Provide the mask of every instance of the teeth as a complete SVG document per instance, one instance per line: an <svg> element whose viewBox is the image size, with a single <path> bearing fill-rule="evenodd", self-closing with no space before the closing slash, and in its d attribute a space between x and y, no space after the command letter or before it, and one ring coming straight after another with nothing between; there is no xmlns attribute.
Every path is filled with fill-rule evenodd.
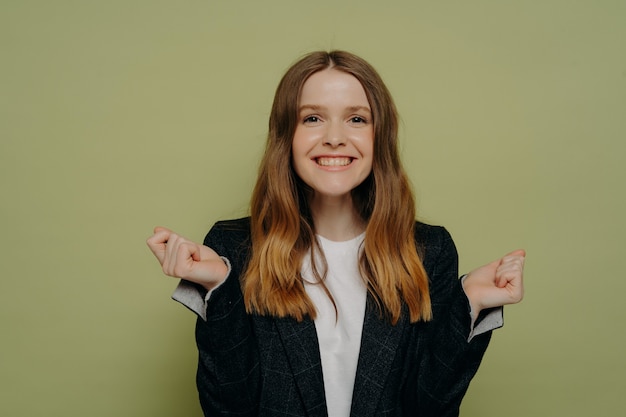
<svg viewBox="0 0 626 417"><path fill-rule="evenodd" d="M347 157L337 157L333 158L329 157L323 157L321 158L317 158L317 161L318 165L325 166L345 166L350 164L351 162L351 158Z"/></svg>

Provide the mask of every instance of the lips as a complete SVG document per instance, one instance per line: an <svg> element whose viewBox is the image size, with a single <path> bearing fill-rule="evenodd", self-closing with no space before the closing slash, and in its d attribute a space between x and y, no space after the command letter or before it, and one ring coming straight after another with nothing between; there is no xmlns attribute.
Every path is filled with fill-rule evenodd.
<svg viewBox="0 0 626 417"><path fill-rule="evenodd" d="M323 166L330 167L334 167L347 166L352 162L353 158L347 157L319 157L315 159L318 165Z"/></svg>

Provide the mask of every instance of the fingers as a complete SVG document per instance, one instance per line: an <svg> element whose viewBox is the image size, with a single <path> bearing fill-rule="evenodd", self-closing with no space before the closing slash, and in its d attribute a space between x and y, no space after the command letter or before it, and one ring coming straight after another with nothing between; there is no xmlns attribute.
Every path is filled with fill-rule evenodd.
<svg viewBox="0 0 626 417"><path fill-rule="evenodd" d="M163 272L167 275L175 277L184 278L189 270L190 266L194 259L192 255L193 253L197 253L196 244L175 233L170 233L165 249L165 256L162 265Z"/></svg>
<svg viewBox="0 0 626 417"><path fill-rule="evenodd" d="M518 249L506 255L499 260L499 264L496 273L496 278L497 280L499 275L502 275L506 272L510 273L519 272L520 276L523 272L524 265L526 253L524 249Z"/></svg>
<svg viewBox="0 0 626 417"><path fill-rule="evenodd" d="M146 240L147 244L161 265L164 273L171 276L179 276L182 271L184 263L182 260L188 261L189 260L200 261L199 252L196 244L164 227L155 227L153 235Z"/></svg>
<svg viewBox="0 0 626 417"><path fill-rule="evenodd" d="M165 257L166 245L172 234L170 230L162 227L156 227L152 236L148 238L146 242L148 246L158 260L161 265L164 263Z"/></svg>
<svg viewBox="0 0 626 417"><path fill-rule="evenodd" d="M478 268L469 273L463 284L463 287L473 309L477 312L484 308L488 308L517 303L521 301L524 295L523 276L524 263L526 254L525 251L520 249L509 253L503 257L495 261Z"/></svg>
<svg viewBox="0 0 626 417"><path fill-rule="evenodd" d="M156 226L153 231L155 234L162 231L166 231L171 233L171 230L168 229L164 227L160 226Z"/></svg>
<svg viewBox="0 0 626 417"><path fill-rule="evenodd" d="M523 286L523 274L525 258L525 250L517 250L506 255L502 258L500 264L496 270L495 283L498 288L506 289L509 294L510 299L510 303L516 303L521 301L524 293Z"/></svg>
<svg viewBox="0 0 626 417"><path fill-rule="evenodd" d="M212 288L224 280L228 274L228 266L213 249L189 240L163 227L155 227L153 236L147 238L147 244L159 261L163 271L166 275L198 283L208 289Z"/></svg>
<svg viewBox="0 0 626 417"><path fill-rule="evenodd" d="M503 258L512 257L525 257L526 255L526 251L523 249L517 249L504 256Z"/></svg>

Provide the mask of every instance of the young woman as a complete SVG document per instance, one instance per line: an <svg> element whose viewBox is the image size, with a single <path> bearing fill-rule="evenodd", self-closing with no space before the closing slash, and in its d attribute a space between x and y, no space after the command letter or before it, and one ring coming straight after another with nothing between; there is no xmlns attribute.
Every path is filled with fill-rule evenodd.
<svg viewBox="0 0 626 417"><path fill-rule="evenodd" d="M457 416L463 395L477 370L494 328L501 326L501 305L519 302L523 296L522 275L525 253L519 249L458 279L456 247L446 229L416 222L413 196L399 158L397 146L398 119L392 98L376 71L366 61L345 51L313 52L295 63L286 73L278 86L270 118L267 145L252 198L250 218L217 222L201 246L159 226L147 242L167 275L182 279L173 297L197 313L196 337L199 354L197 385L205 416Z"/></svg>

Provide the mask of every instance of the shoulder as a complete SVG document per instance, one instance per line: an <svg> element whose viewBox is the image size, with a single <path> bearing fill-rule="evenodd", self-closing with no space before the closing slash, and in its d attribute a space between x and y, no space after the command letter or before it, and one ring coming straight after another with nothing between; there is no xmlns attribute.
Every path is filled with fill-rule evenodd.
<svg viewBox="0 0 626 417"><path fill-rule="evenodd" d="M245 217L243 218L218 221L211 227L204 240L204 244L214 249L220 254L219 248L223 250L236 248L249 245L250 237L250 217Z"/></svg>
<svg viewBox="0 0 626 417"><path fill-rule="evenodd" d="M414 228L415 240L419 249L432 251L438 249L444 248L454 244L451 235L445 227L441 226L431 225L417 221L416 220Z"/></svg>
<svg viewBox="0 0 626 417"><path fill-rule="evenodd" d="M214 229L225 232L242 233L249 233L250 227L250 217L249 217L237 218L239 219L222 220L215 223L212 229Z"/></svg>
<svg viewBox="0 0 626 417"><path fill-rule="evenodd" d="M414 229L416 245L421 259L426 270L430 272L437 264L451 262L456 263L458 258L458 254L452 237L446 228L442 226L431 225L417 221L416 220Z"/></svg>

